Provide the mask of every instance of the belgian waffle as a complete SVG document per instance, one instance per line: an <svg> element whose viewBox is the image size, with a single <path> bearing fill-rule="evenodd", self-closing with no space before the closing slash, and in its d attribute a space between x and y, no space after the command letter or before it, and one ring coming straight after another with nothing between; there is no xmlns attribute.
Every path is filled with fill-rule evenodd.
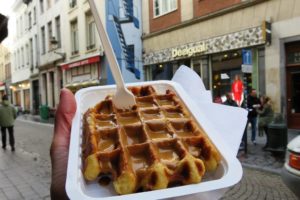
<svg viewBox="0 0 300 200"><path fill-rule="evenodd" d="M115 107L110 96L86 112L83 118L83 141L82 150L83 172L84 176L87 181L94 181L103 176L112 178L115 191L119 194L127 194L142 191L161 189L173 186L191 184L200 182L205 172L215 170L220 162L220 154L212 144L200 126L195 121L179 98L172 92L167 90L165 94L158 94L152 86L142 86L129 88L135 96L137 104L132 110L120 110Z"/></svg>

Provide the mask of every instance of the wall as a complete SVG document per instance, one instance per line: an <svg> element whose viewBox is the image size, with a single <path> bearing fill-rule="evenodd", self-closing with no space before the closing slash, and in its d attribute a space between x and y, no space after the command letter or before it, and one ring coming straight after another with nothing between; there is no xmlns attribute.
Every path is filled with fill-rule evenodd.
<svg viewBox="0 0 300 200"><path fill-rule="evenodd" d="M272 46L266 47L265 51L266 61L266 77L265 81L267 94L275 103L275 108L276 112L283 112L285 109L285 103L280 104L281 100L283 100L286 95L285 72L285 58L284 47L282 43L281 44L282 40L287 40L291 37L300 36L300 17L295 18L278 22L274 22L272 25L272 35L273 33L272 42ZM298 1L296 6L300 7L300 2ZM297 11L300 15L299 8Z"/></svg>
<svg viewBox="0 0 300 200"><path fill-rule="evenodd" d="M195 18L209 14L210 14L219 10L227 8L235 4L237 4L241 2L241 0L225 0L227 1L221 0L193 0L194 16Z"/></svg>
<svg viewBox="0 0 300 200"><path fill-rule="evenodd" d="M181 21L181 1L179 0L177 0L177 9L173 11L158 17L154 17L153 12L153 0L149 0L149 5L150 23L150 31L151 33L154 32L170 27L180 23Z"/></svg>
<svg viewBox="0 0 300 200"><path fill-rule="evenodd" d="M131 17L126 16L126 13L124 4L125 0L106 0L106 29L116 57L122 73L125 82L135 82L140 81L144 79L142 71L143 67L142 62L142 43L141 39L142 31L142 25L141 14L142 2L139 0L132 0L132 6L133 12ZM114 80L107 60L106 59L107 79L107 84L114 84ZM134 45L134 51L131 55L128 50L128 46ZM126 55L130 55L127 58Z"/></svg>

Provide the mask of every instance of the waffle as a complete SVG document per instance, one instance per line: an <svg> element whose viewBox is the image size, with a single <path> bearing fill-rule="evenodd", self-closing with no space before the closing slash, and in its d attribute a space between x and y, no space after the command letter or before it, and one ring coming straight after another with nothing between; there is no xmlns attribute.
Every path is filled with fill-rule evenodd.
<svg viewBox="0 0 300 200"><path fill-rule="evenodd" d="M199 183L206 172L215 170L220 162L220 154L212 144L202 129L194 120L184 105L176 95L168 89L165 94L158 94L152 86L142 86L129 88L135 96L137 104L132 110L120 110L114 107L110 96L87 111L83 117L83 139L82 152L83 174L86 181L95 181L105 177L111 177L115 191L119 194L126 194L143 191L162 189L175 186Z"/></svg>

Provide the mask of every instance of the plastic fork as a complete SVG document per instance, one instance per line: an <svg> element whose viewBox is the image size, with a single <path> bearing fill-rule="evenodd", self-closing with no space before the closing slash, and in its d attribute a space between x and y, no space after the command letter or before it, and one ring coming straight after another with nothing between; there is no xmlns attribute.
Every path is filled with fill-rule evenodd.
<svg viewBox="0 0 300 200"><path fill-rule="evenodd" d="M115 94L112 99L116 107L120 109L129 109L133 107L136 103L134 95L125 87L125 84L117 61L109 39L103 25L99 15L97 11L96 6L94 0L88 0L93 15L100 39L104 48L106 57L107 57L110 68L117 86L117 89Z"/></svg>

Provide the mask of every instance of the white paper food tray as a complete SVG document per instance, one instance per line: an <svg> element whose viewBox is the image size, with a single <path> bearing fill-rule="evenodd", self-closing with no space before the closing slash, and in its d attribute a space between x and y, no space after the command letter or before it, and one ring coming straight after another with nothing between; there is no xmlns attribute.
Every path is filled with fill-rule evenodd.
<svg viewBox="0 0 300 200"><path fill-rule="evenodd" d="M228 133L218 133L214 127L212 122L207 120L204 112L202 112L200 107L195 104L179 84L171 81L153 81L151 82L142 82L125 85L128 86L152 85L158 93L164 94L167 89L173 90L186 106L194 118L206 132L212 142L217 148L221 155L221 162L215 173L206 174L202 181L197 184L193 184L158 190L137 193L125 195L121 195L116 194L112 184L108 186L101 186L96 181L92 183L86 183L82 173L81 147L82 139L82 122L83 114L91 107L103 100L109 94L114 94L115 89L115 85L109 86L99 86L82 89L76 93L77 110L73 120L70 145L66 185L66 191L71 200L107 200L126 199L131 200L160 199L180 196L202 192L211 191L231 186L237 183L242 178L242 168L240 163L229 148L224 142L220 136L220 134L230 134Z"/></svg>

